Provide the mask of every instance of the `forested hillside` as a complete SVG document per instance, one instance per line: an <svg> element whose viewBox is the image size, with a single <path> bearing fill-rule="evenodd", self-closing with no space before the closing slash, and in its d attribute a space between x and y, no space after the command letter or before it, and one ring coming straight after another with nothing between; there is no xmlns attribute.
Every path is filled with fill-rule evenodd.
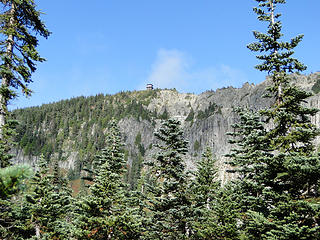
<svg viewBox="0 0 320 240"><path fill-rule="evenodd" d="M14 115L19 122L16 139L24 155L29 157L42 155L49 159L57 159L63 163L71 156L72 165L68 175L70 179L78 178L83 165L89 165L90 166L97 152L105 146L106 131L108 123L113 119L118 121L121 119L132 118L138 121L147 121L152 124L155 119L167 117L150 111L146 107L152 98L156 96L157 90L153 91L146 91L131 93L124 92L111 96L101 94L90 97L82 97L61 101L57 103L49 104L38 107L17 110L13 112ZM144 155L144 147L140 146L140 153ZM125 158L128 159L128 151ZM137 144L140 144L138 137ZM72 156L76 153L76 158Z"/></svg>
<svg viewBox="0 0 320 240"><path fill-rule="evenodd" d="M152 146L154 142L153 133L162 121L172 117L183 122L184 136L189 140L187 158L186 162L190 169L194 169L196 159L207 146L211 147L218 161L220 179L225 180L231 177L225 172L226 168L224 155L228 153L231 147L228 143L229 137L225 134L232 130L232 126L238 118L234 111L236 107L247 107L251 109L261 109L270 105L270 101L261 98L265 91L267 81L256 86L247 84L239 89L230 87L213 91L208 91L199 95L178 93L174 90L160 90L160 89L118 93L114 95L107 95L101 94L89 97L80 97L35 107L15 110L13 114L19 122L16 139L18 143L17 162L28 162L34 165L37 158L42 154L52 162L58 159L61 167L68 171L68 176L71 181L80 177L80 173L83 168L90 167L97 151L101 150L105 145L108 122L112 119L118 120L125 144L125 157L130 169L128 176L132 185L136 183L143 161L150 159L154 153ZM318 92L317 87L320 81L320 74L316 73L308 76L302 75L293 75L291 82L298 83L308 91ZM310 104L315 107L319 107L320 97L316 95L310 99ZM319 126L318 118L314 118L313 122Z"/></svg>

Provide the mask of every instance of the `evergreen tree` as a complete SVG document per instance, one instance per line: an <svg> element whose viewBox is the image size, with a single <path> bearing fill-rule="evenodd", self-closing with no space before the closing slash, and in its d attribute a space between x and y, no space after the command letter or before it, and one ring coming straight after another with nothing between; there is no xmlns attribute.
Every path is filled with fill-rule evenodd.
<svg viewBox="0 0 320 240"><path fill-rule="evenodd" d="M17 165L4 168L0 169L0 234L1 238L6 239L11 239L20 232L19 225L17 221L19 218L20 212L19 214L20 207L17 201L20 192L26 188L26 180L32 176L32 171L30 167L26 165Z"/></svg>
<svg viewBox="0 0 320 240"><path fill-rule="evenodd" d="M1 53L0 76L1 77L0 98L0 140L3 140L4 137L2 128L6 125L7 119L7 109L8 101L16 97L15 89L21 88L23 93L28 96L31 94L31 90L27 86L31 81L31 75L36 69L35 62L41 62L45 60L40 56L36 49L38 42L36 35L36 33L46 38L49 36L49 32L40 18L40 13L37 9L33 0L5 0L0 2L2 11L0 18L0 25L1 39L0 43Z"/></svg>
<svg viewBox="0 0 320 240"><path fill-rule="evenodd" d="M0 198L3 199L7 199L11 197L11 196L20 192L26 186L25 184L25 180L32 176L32 172L31 168L27 165L14 165L16 166L12 166L0 169Z"/></svg>
<svg viewBox="0 0 320 240"><path fill-rule="evenodd" d="M234 191L228 186L220 187L221 183L218 179L218 170L216 166L216 159L213 157L211 149L207 147L201 158L197 163L197 169L194 173L194 179L190 187L192 198L192 214L189 221L191 225L192 233L191 239L238 239L237 222L237 211L234 195Z"/></svg>
<svg viewBox="0 0 320 240"><path fill-rule="evenodd" d="M13 120L8 120L2 129L2 134L3 138L1 139L0 140L0 168L4 168L9 166L11 165L10 161L14 155L10 154L11 147L16 144L13 139L14 136L16 135L15 128L17 124L17 122Z"/></svg>
<svg viewBox="0 0 320 240"><path fill-rule="evenodd" d="M264 62L255 68L268 72L272 84L267 88L267 97L274 98L274 104L268 109L261 111L260 115L242 113L243 120L236 128L239 133L237 142L238 148L232 156L232 163L236 166L236 170L244 180L240 182L240 193L244 200L241 205L243 212L243 227L249 239L319 239L319 226L320 220L319 216L320 204L316 197L319 191L318 187L320 179L320 164L319 155L315 153L313 140L319 133L318 129L312 124L310 118L316 114L317 110L306 106L305 103L310 94L291 84L289 80L291 73L304 70L305 66L292 57L293 50L302 39L301 35L288 42L281 41L282 33L282 27L279 19L280 15L275 11L278 4L284 4L286 0L257 0L259 7L254 8L259 20L269 23L267 33L253 32L258 42L248 45L249 49L263 53L256 57ZM262 124L260 119L266 119L266 123Z"/></svg>
<svg viewBox="0 0 320 240"><path fill-rule="evenodd" d="M311 116L314 116L319 110L305 106L306 99L312 94L298 88L290 83L288 73L305 70L305 66L296 59L292 58L293 50L301 40L302 36L300 35L289 42L285 42L279 41L282 35L281 30L281 23L278 19L281 15L275 13L276 4L285 4L284 0L267 0L259 1L259 8L255 8L255 12L259 15L259 19L269 23L267 34L259 33L255 32L255 36L259 41L259 43L254 43L248 46L253 51L265 52L265 54L256 57L264 62L256 67L260 70L268 72L273 82L267 90L270 96L276 99L275 104L269 109L262 111L262 114L267 117L268 123L272 123L273 127L267 132L267 137L270 141L270 145L273 151L274 167L279 167L277 178L286 184L284 188L278 186L282 191L287 190L296 197L303 192L307 191L308 194L317 194L315 187L319 179L314 169L319 163L314 155L315 147L312 141L319 135L319 131L311 121ZM293 165L299 165L301 169L295 171ZM302 176L304 180L302 184L299 180ZM299 189L297 193L294 189Z"/></svg>
<svg viewBox="0 0 320 240"><path fill-rule="evenodd" d="M149 164L151 167L151 179L154 183L150 185L150 190L152 194L149 205L151 213L151 224L146 234L148 239L187 239L190 235L190 225L187 220L190 215L190 209L191 201L187 189L189 177L185 170L183 158L187 151L187 143L184 139L182 130L180 128L180 122L172 119L167 120L155 134L155 135L160 142L157 146L160 150L154 161Z"/></svg>
<svg viewBox="0 0 320 240"><path fill-rule="evenodd" d="M76 234L79 239L138 239L139 235L139 219L134 215L134 211L128 203L128 198L127 187L124 181L124 175L126 171L126 164L123 152L120 132L114 120L110 127L107 139L107 146L97 157L95 163L96 169L96 175L93 180L93 183L90 187L90 194L86 197L79 201L80 209L78 213L77 224L78 229Z"/></svg>
<svg viewBox="0 0 320 240"><path fill-rule="evenodd" d="M35 237L38 239L68 239L72 231L72 226L70 220L68 217L70 213L72 200L70 188L68 188L65 180L60 177L58 166L56 162L52 176L49 172L46 161L41 157L38 164L39 169L35 174L30 183L31 190L26 196L26 201L23 206L27 208L30 215L28 219L25 219L25 224L30 224L30 228L34 230L30 232L31 237Z"/></svg>
<svg viewBox="0 0 320 240"><path fill-rule="evenodd" d="M191 226L193 239L205 239L212 238L212 232L214 228L216 228L215 222L213 219L212 203L215 199L220 186L220 184L217 178L217 170L215 166L215 159L213 158L211 149L207 147L201 158L197 163L197 169L194 174L194 179L191 185L192 203L192 207Z"/></svg>
<svg viewBox="0 0 320 240"><path fill-rule="evenodd" d="M260 121L262 117L259 113L239 108L235 110L239 116L239 121L233 125L234 132L226 133L233 137L229 141L229 143L236 145L226 156L230 158L229 164L234 167L232 170L228 170L229 172L236 173L239 180L237 183L242 191L237 193L240 194L239 201L241 207L244 212L249 208L258 211L264 211L261 209L265 209L267 204L261 195L265 187L264 183L266 180L267 167L266 162L273 157L272 150L270 146L270 141L266 136L267 131L264 122Z"/></svg>

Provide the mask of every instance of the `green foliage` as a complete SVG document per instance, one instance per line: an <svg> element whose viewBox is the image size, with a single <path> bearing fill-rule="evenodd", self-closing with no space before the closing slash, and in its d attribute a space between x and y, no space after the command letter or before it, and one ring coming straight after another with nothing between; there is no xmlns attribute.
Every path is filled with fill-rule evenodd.
<svg viewBox="0 0 320 240"><path fill-rule="evenodd" d="M258 19L268 23L268 29L267 33L254 32L255 38L259 41L248 46L253 51L262 52L257 58L264 61L255 68L265 71L270 75L272 82L268 88L266 97L272 97L275 101L271 107L256 113L248 111L238 111L240 118L239 123L234 125L235 131L231 134L234 138L231 142L237 145L230 155L231 159L230 164L235 167L232 171L238 173L237 191L239 207L242 213L241 224L248 239L319 239L319 225L320 219L319 215L320 203L316 201L311 202L304 199L315 199L318 195L320 179L320 156L315 152L314 141L315 137L319 135L319 131L311 122L311 117L315 115L317 110L305 106L306 99L312 95L290 84L288 80L288 73L305 70L304 65L292 57L293 50L301 40L302 36L295 37L289 42L281 42L281 23L278 19L281 15L276 13L275 10L278 4L284 4L285 0L257 0L259 7L253 9L258 15Z"/></svg>
<svg viewBox="0 0 320 240"><path fill-rule="evenodd" d="M46 104L39 107L35 107L24 109L20 109L13 111L14 116L20 123L17 129L17 134L15 140L24 151L25 155L31 155L38 156L42 154L49 159L53 153L58 153L62 156L66 155L65 148L68 146L69 151L79 152L80 167L78 173L72 174L78 176L83 166L88 165L89 168L97 151L101 151L104 146L106 134L105 130L112 119L134 118L139 121L144 120L152 121L152 119L157 117L155 112L151 112L144 107L146 102L151 100L155 96L157 91L140 91L138 92L122 92L115 95L106 95L100 94L95 96L74 98L51 104ZM139 144L139 152L144 155L145 150L143 144Z"/></svg>
<svg viewBox="0 0 320 240"><path fill-rule="evenodd" d="M165 108L162 114L158 116L159 118L160 119L165 120L169 119L169 114L166 108Z"/></svg>
<svg viewBox="0 0 320 240"><path fill-rule="evenodd" d="M36 49L38 45L37 35L47 38L50 34L46 27L40 18L40 12L36 10L36 6L33 0L12 0L10 1L1 1L0 26L0 32L1 36L0 47L1 51L0 56L0 76L1 80L0 93L0 139L2 142L6 142L5 130L8 118L8 113L7 106L9 101L17 97L16 89L21 88L23 94L30 96L32 91L28 88L28 84L32 82L31 75L36 69L36 62L43 62L45 59L40 56ZM0 155L3 155L3 149L0 149ZM2 162L7 160L1 159Z"/></svg>
<svg viewBox="0 0 320 240"><path fill-rule="evenodd" d="M138 134L136 136L135 141L135 145L137 145L141 144L141 134L139 131Z"/></svg>
<svg viewBox="0 0 320 240"><path fill-rule="evenodd" d="M196 152L198 152L201 146L201 145L197 139L194 143L193 150Z"/></svg>
<svg viewBox="0 0 320 240"><path fill-rule="evenodd" d="M207 236L211 236L211 239L230 239L236 240L241 239L241 229L239 226L239 212L237 199L237 195L232 184L226 184L224 187L217 191L215 198L213 199L211 219L212 219L211 225L210 223L205 223L205 225L209 225L209 228L205 231Z"/></svg>
<svg viewBox="0 0 320 240"><path fill-rule="evenodd" d="M254 30L254 36L258 41L247 46L252 51L263 53L256 57L263 62L255 67L260 71L266 71L271 76L273 83L268 89L272 97L275 97L278 102L282 102L282 98L286 96L286 93L282 91L282 87L288 87L288 80L287 73L292 73L296 71L302 71L306 69L306 67L296 59L292 57L294 52L293 50L299 43L302 39L304 35L300 35L294 38L289 42L280 41L283 35L281 31L282 29L282 25L278 18L282 15L275 12L275 10L278 4L284 4L286 0L263 0L258 2L259 6L254 8L254 12L258 14L258 20L268 23L268 30L265 34Z"/></svg>
<svg viewBox="0 0 320 240"><path fill-rule="evenodd" d="M19 238L15 233L20 229L26 227L20 225L17 221L23 215L21 210L10 197L13 194L17 194L22 186L25 186L23 179L27 178L30 174L30 169L25 166L19 166L9 167L12 156L9 153L14 142L12 139L15 134L14 130L16 122L11 120L7 108L8 102L17 96L16 89L21 88L23 94L30 96L32 91L28 88L28 84L32 82L31 75L36 69L36 62L41 62L45 60L40 56L36 49L38 45L37 35L47 38L50 34L43 23L40 18L40 13L37 9L33 0L13 0L11 1L1 1L0 26L1 39L0 44L1 51L0 56L1 60L0 65L0 76L1 80L0 93L0 164L1 171L0 184L0 190L1 200L0 207L1 211L0 224L0 235L5 239Z"/></svg>
<svg viewBox="0 0 320 240"><path fill-rule="evenodd" d="M16 133L17 121L10 119L11 118L11 114L7 114L6 118L6 122L2 127L2 128L1 132L2 136L0 139L0 168L3 168L8 166L11 165L10 160L11 160L13 156L10 152L11 148L14 146L16 146L16 142L14 140L15 135L16 137Z"/></svg>
<svg viewBox="0 0 320 240"><path fill-rule="evenodd" d="M101 154L97 156L95 163L96 168L93 183L90 187L90 194L81 199L78 203L77 216L76 222L77 228L76 235L78 239L137 239L140 233L138 229L139 220L134 214L134 210L129 206L128 201L127 187L124 181L124 176L126 169L126 165L122 148L120 132L115 123L113 121L109 130L106 148L102 150Z"/></svg>
<svg viewBox="0 0 320 240"><path fill-rule="evenodd" d="M0 236L6 239L11 239L11 237L17 235L17 233L21 227L18 220L21 218L21 207L14 199L18 198L21 191L26 189L27 180L31 177L33 173L30 167L26 165L17 165L0 169Z"/></svg>
<svg viewBox="0 0 320 240"><path fill-rule="evenodd" d="M320 132L309 120L318 111L307 107L304 103L310 95L289 83L288 74L305 68L299 61L291 57L302 36L297 37L288 42L281 42L281 23L275 9L278 4L284 4L285 0L256 0L260 6L254 9L260 20L268 23L268 33L253 32L258 41L248 46L253 51L262 52L257 58L263 61L257 68L270 74L272 83L267 89L267 95L276 101L271 107L260 112L238 109L239 121L234 126L231 143L235 146L229 154L230 172L236 173L237 180L222 187L218 178L218 172L212 152L208 147L197 163L197 168L191 177L184 164L187 145L178 121L170 119L166 108L159 117L156 112L150 112L147 107L158 91L122 92L113 96L98 95L86 98L82 97L13 112L22 124L18 127L16 139L26 154L50 156L56 152L60 160L66 158L65 146L71 146L70 150L79 152L75 170L68 172L68 179L76 179L82 170L88 169L87 179L92 179L87 190L82 178L82 187L77 199L73 199L56 161L50 171L46 162L42 157L35 174L30 181L31 169L25 166L14 166L0 169L0 237L6 239L238 239L320 239L320 202L319 198L320 174L320 154L315 152L314 141ZM133 118L137 121L146 120L150 122L157 118L166 120L155 134L159 153L143 168L145 145L140 132L136 136L134 144L135 150L124 150L121 136L115 121L124 118ZM6 69L11 60L3 57L2 77L21 87L28 95L29 89L20 80L29 83L31 72L35 70L32 60L42 60L35 51L35 44L26 38L25 47L31 55L26 55L26 68L21 66L15 76ZM7 124L2 133L4 137L0 143L1 168L9 165L9 137L12 127ZM25 22L24 13L35 14L33 0L14 1L18 7L25 6L28 11L20 9L16 12ZM196 118L201 120L221 112L221 108L210 102L207 109L198 112ZM13 14L1 15L2 23L9 25ZM186 121L194 122L195 113L192 107ZM8 94L8 99L15 95L3 86L1 92ZM32 25L34 20L41 24L37 14L30 23L32 27L46 28ZM202 146L196 140L193 147L198 152ZM10 10L9 1L2 1L6 9ZM10 31L1 29L4 36L12 30L16 31L20 25ZM132 161L132 168L127 171L129 157ZM18 48L22 42L18 37ZM10 44L9 40L1 44ZM22 189L27 191L24 197ZM49 32L42 32L46 37ZM318 88L315 83L314 92Z"/></svg>
<svg viewBox="0 0 320 240"><path fill-rule="evenodd" d="M187 192L187 185L189 177L186 173L184 164L183 157L187 151L187 143L183 138L183 133L180 128L180 122L170 119L165 121L159 130L154 134L160 142L157 146L160 150L154 162L149 163L151 168L150 171L151 183L149 186L149 190L151 195L148 206L150 207L151 221L146 234L148 239L183 239L188 238L189 232L187 231L188 227L188 219L190 215L190 208L191 202Z"/></svg>
<svg viewBox="0 0 320 240"><path fill-rule="evenodd" d="M152 99L156 98L159 90L157 89L155 89L151 91L140 91L137 95L137 100L143 104L143 105L148 106L150 103Z"/></svg>
<svg viewBox="0 0 320 240"><path fill-rule="evenodd" d="M138 155L132 154L131 153L131 157L136 158L132 161L132 165L129 171L128 172L128 178L127 182L129 183L131 191L132 190L136 190L137 185L139 180L142 169L143 161L143 155L139 153Z"/></svg>
<svg viewBox="0 0 320 240"><path fill-rule="evenodd" d="M145 148L143 144L141 142L141 134L139 131L135 139L135 144L138 148L140 155L143 157L145 153Z"/></svg>
<svg viewBox="0 0 320 240"><path fill-rule="evenodd" d="M312 86L312 91L316 94L320 92L320 76L318 76L318 77L315 84Z"/></svg>
<svg viewBox="0 0 320 240"><path fill-rule="evenodd" d="M1 22L1 34L7 39L11 38L11 41L3 41L1 43L1 48L7 48L14 42L10 53L8 52L2 55L2 65L0 75L3 77L9 78L10 85L1 87L12 87L16 88L21 87L26 96L30 94L30 89L25 85L31 82L31 73L36 70L35 61L41 62L45 60L40 57L36 49L38 42L35 35L39 35L47 38L50 34L43 23L40 18L40 12L36 8L34 1L30 0L19 1L15 0L13 1L4 1L1 3L3 12L0 16ZM15 94L8 92L8 99L11 99ZM25 82L24 84L21 80Z"/></svg>
<svg viewBox="0 0 320 240"><path fill-rule="evenodd" d="M217 111L218 107L215 103L212 103L210 102L208 107L203 112L202 110L198 111L197 118L200 119L206 119L210 116L212 115Z"/></svg>
<svg viewBox="0 0 320 240"><path fill-rule="evenodd" d="M190 185L190 194L192 197L192 213L189 221L190 223L191 239L239 239L239 230L237 226L238 212L235 195L235 191L228 185L221 187L218 178L218 170L216 166L216 159L213 157L211 149L207 147L201 158L197 163L197 169L194 173L194 178Z"/></svg>
<svg viewBox="0 0 320 240"><path fill-rule="evenodd" d="M32 173L30 166L26 165L14 165L16 166L12 166L0 169L0 198L2 199L6 199L12 195L17 193L21 190L25 188L25 180L31 177Z"/></svg>
<svg viewBox="0 0 320 240"><path fill-rule="evenodd" d="M265 165L260 160L264 158L272 157L270 150L270 140L266 136L266 130L262 121L260 121L261 115L255 112L239 108L234 111L239 114L239 121L233 125L234 131L226 134L233 136L229 143L237 145L237 147L232 149L231 150L230 154L226 155L231 158L230 165L236 167L233 171L237 173L241 179L249 175L250 178L259 177L265 169ZM251 175L251 172L256 173Z"/></svg>
<svg viewBox="0 0 320 240"><path fill-rule="evenodd" d="M190 122L194 120L195 113L194 112L193 108L192 107L186 119L186 121L190 121Z"/></svg>
<svg viewBox="0 0 320 240"><path fill-rule="evenodd" d="M71 205L71 192L67 186L65 181L59 173L58 164L53 169L53 174L49 174L49 170L46 165L45 161L41 159L38 165L38 170L29 181L20 183L24 190L23 194L17 194L13 197L5 201L1 201L1 210L0 230L1 236L7 239L67 239L72 231L72 226L70 220L72 216L70 213ZM18 175L17 179L20 181L22 178L29 177L32 171L27 166L12 166L7 170L2 172L6 175ZM12 188L12 192L17 193L17 188ZM10 183L12 181L6 181Z"/></svg>
<svg viewBox="0 0 320 240"><path fill-rule="evenodd" d="M45 160L41 158L38 164L38 170L30 182L30 191L26 196L24 205L28 210L28 217L25 221L25 225L29 225L31 237L33 236L39 238L49 239L60 238L67 239L70 235L72 231L72 223L68 220L71 216L70 213L72 200L71 191L67 186L65 179L61 177L57 161L53 170L53 174L50 174Z"/></svg>
<svg viewBox="0 0 320 240"><path fill-rule="evenodd" d="M192 219L190 222L193 239L205 239L212 238L211 234L212 228L215 228L215 224L213 220L212 203L219 189L219 183L216 178L217 178L217 170L214 165L215 161L213 158L211 150L208 147L203 154L201 160L197 162L197 169L194 174L194 179L191 186L192 204L192 212L193 210Z"/></svg>

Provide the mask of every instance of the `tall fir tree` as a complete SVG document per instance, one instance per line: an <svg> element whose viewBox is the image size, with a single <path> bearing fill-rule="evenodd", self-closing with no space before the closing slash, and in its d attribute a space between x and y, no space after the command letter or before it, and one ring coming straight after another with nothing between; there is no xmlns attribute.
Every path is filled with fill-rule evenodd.
<svg viewBox="0 0 320 240"><path fill-rule="evenodd" d="M197 166L190 188L192 199L192 214L189 220L191 228L191 234L190 239L237 239L239 238L237 226L237 209L234 200L234 193L230 187L226 185L221 188L221 183L218 179L218 169L216 165L216 160L213 156L211 149L207 147L202 155L202 158L197 162Z"/></svg>
<svg viewBox="0 0 320 240"><path fill-rule="evenodd" d="M183 133L180 127L180 122L174 119L170 119L165 121L158 131L155 134L160 143L156 146L159 148L159 152L155 159L149 164L151 169L151 179L154 183L149 185L149 190L152 194L149 200L149 205L151 216L151 223L147 231L147 239L188 239L191 233L190 230L190 225L187 220L190 215L191 200L187 189L189 178L185 168L183 156L187 153L187 141L184 140Z"/></svg>
<svg viewBox="0 0 320 240"><path fill-rule="evenodd" d="M0 2L1 9L0 20L0 31L1 35L0 44L0 55L1 59L0 66L0 76L1 80L0 93L0 167L5 167L9 165L9 159L12 157L8 154L11 146L12 126L7 107L10 100L14 99L17 95L15 89L21 88L23 94L30 96L32 91L28 88L28 84L32 82L31 75L36 69L36 62L42 62L45 60L39 54L36 49L38 43L37 34L46 38L50 35L50 33L40 18L40 12L36 10L36 6L33 0L4 0Z"/></svg>
<svg viewBox="0 0 320 240"><path fill-rule="evenodd" d="M220 184L217 178L217 170L215 166L215 160L212 155L212 152L210 148L206 148L205 152L203 154L201 159L197 163L197 169L194 173L194 179L192 182L190 187L192 199L192 215L190 220L191 230L191 234L193 239L206 239L212 237L212 230L216 227L213 219L212 202L215 198L220 186Z"/></svg>
<svg viewBox="0 0 320 240"><path fill-rule="evenodd" d="M256 66L257 70L268 72L271 83L267 90L267 97L274 99L274 104L268 109L261 111L260 115L242 113L243 120L236 128L238 132L237 148L232 156L232 162L244 180L240 184L240 191L247 205L242 204L243 216L242 220L244 229L249 239L319 239L319 216L320 204L318 198L320 175L320 164L319 155L315 152L314 139L319 133L318 129L311 122L311 117L315 115L317 110L306 106L307 98L312 95L290 83L290 73L303 71L306 67L292 56L293 50L302 39L302 34L286 42L282 41L282 28L276 8L278 4L284 4L286 0L256 0L259 6L253 10L258 14L258 20L269 23L267 33L254 32L254 36L259 41L247 46L250 50L263 53L256 57L264 62ZM266 120L265 124L260 123L261 118Z"/></svg>
<svg viewBox="0 0 320 240"><path fill-rule="evenodd" d="M5 125L6 121L8 101L17 95L13 89L21 88L23 93L29 96L31 92L27 85L31 82L31 74L36 70L36 66L35 62L41 62L45 60L39 55L36 49L38 42L36 35L37 34L46 38L50 35L50 33L40 18L40 12L36 10L36 6L33 0L6 0L1 2L3 12L0 16L0 30L2 37L0 44L1 50L1 61L0 74L2 82L1 81L0 104L0 130Z"/></svg>
<svg viewBox="0 0 320 240"><path fill-rule="evenodd" d="M134 213L129 204L127 189L128 187L124 181L124 177L126 170L126 163L124 157L121 135L116 123L113 120L110 125L109 132L107 138L107 145L96 158L95 165L95 176L93 179L93 183L90 187L90 194L79 201L80 211L77 211L78 216L76 222L78 229L76 235L78 239L138 239L140 234L139 227L140 224L139 219Z"/></svg>
<svg viewBox="0 0 320 240"><path fill-rule="evenodd" d="M278 186L282 190L286 190L295 197L306 191L310 194L317 194L316 184L319 180L314 171L317 161L314 154L315 150L314 141L315 137L319 135L319 131L314 124L311 123L311 117L316 114L318 110L304 105L312 94L300 89L296 86L289 82L290 76L287 74L304 70L305 66L296 59L291 57L294 52L293 50L302 39L302 34L288 42L283 42L280 40L282 35L281 30L281 22L277 19L282 15L275 12L277 4L284 4L285 0L259 0L259 7L253 10L259 15L258 19L268 23L268 31L266 34L255 32L254 33L259 42L251 44L247 47L253 51L265 52L265 54L256 57L264 62L256 67L262 71L267 71L272 81L271 85L267 90L270 96L275 98L275 102L270 108L260 112L267 118L267 122L273 126L268 131L266 136L270 142L270 146L273 151L275 167L279 167L276 178L286 183L284 188ZM292 165L300 165L301 172L292 170ZM304 183L299 182L299 178L303 177ZM281 175L281 170L285 171ZM293 189L299 189L297 192ZM296 158L300 158L301 162ZM277 162L281 163L278 166Z"/></svg>
<svg viewBox="0 0 320 240"><path fill-rule="evenodd" d="M266 162L273 157L272 150L270 144L270 140L266 137L267 131L265 127L265 123L261 120L262 117L260 113L240 108L234 110L238 114L239 118L238 122L233 125L234 131L226 134L231 136L230 143L236 146L226 156L230 158L229 164L233 167L229 172L236 173L239 180L238 184L241 190L239 193L239 202L243 211L247 211L249 208L258 211L263 211L266 207L266 203L263 198L260 197L265 187L264 183L267 179L266 173L268 172Z"/></svg>

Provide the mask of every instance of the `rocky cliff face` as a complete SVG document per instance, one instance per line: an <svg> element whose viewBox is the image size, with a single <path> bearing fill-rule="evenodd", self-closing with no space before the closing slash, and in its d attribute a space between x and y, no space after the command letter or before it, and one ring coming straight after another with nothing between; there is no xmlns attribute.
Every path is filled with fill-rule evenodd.
<svg viewBox="0 0 320 240"><path fill-rule="evenodd" d="M218 160L221 181L226 181L230 176L227 175L224 155L229 152L231 147L228 143L228 137L226 133L232 131L232 125L237 121L237 117L233 109L240 106L257 110L270 106L271 100L262 97L269 80L263 81L263 83L256 85L246 83L240 88L229 87L212 91L207 91L199 95L187 93L179 93L174 90L155 90L155 94L148 94L147 98L141 98L141 93L147 91L127 93L128 99L134 99L143 107L144 114L149 114L149 117L134 116L130 114L119 119L119 126L124 136L126 151L129 165L137 167L141 163L141 159L147 160L152 158L156 150L151 146L155 141L153 133L160 125L163 118L170 117L180 120L184 131L185 137L189 142L189 152L186 158L186 164L190 169L194 168L195 160L200 157L203 150L206 146L211 147ZM87 126L86 122L82 122L77 132L73 132L73 128L68 125L67 130L56 123L55 127L58 134L65 136L59 153L53 151L50 156L52 158L61 158L65 160L60 162L61 167L68 169L75 169L77 164L83 155L81 149L74 147L76 140L72 139L73 133L79 141L88 136L81 136L81 130ZM292 75L293 82L308 91L318 92L316 83L320 82L320 73L315 73L308 76L302 75ZM43 117L42 123L33 128L33 132L49 132L54 129L45 127L53 124L48 117ZM17 152L16 161L33 163L38 159L35 157L26 156L20 148ZM312 96L307 104L313 107L320 108L320 93ZM97 132L105 131L105 128L98 127L97 123L88 126L90 128L88 132L93 136L97 136ZM111 101L116 109L115 101L106 98L101 107L101 112L106 111ZM320 112L312 120L316 125L320 127ZM96 110L99 106L89 104L90 108ZM36 124L30 121L26 124ZM75 112L75 119L78 115ZM129 104L129 100L124 105ZM100 114L102 119L104 114ZM68 135L63 131L68 131ZM65 109L67 113L69 109Z"/></svg>

